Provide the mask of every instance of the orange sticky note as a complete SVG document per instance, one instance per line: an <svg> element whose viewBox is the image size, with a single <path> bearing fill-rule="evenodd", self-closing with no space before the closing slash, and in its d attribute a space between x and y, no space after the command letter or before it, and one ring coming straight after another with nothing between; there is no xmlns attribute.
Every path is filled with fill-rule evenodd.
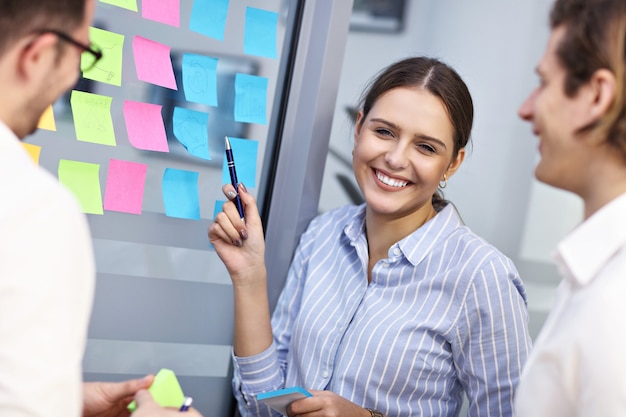
<svg viewBox="0 0 626 417"><path fill-rule="evenodd" d="M54 131L56 131L56 127L52 105L49 105L41 116L38 124L38 128Z"/></svg>
<svg viewBox="0 0 626 417"><path fill-rule="evenodd" d="M39 158L41 150L40 146L22 142L23 145L37 166L39 163Z"/></svg>

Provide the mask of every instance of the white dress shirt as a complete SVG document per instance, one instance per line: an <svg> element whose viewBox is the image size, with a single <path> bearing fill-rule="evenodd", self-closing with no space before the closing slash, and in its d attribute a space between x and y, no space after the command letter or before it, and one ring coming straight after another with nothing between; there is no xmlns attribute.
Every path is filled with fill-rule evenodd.
<svg viewBox="0 0 626 417"><path fill-rule="evenodd" d="M556 302L538 337L522 375L516 396L516 417L568 416L609 417L626 416L626 193L605 206L579 226L559 244L556 257L563 279L559 287Z"/></svg>
<svg viewBox="0 0 626 417"><path fill-rule="evenodd" d="M86 220L73 196L51 175L34 163L13 132L0 122L0 417L48 416L74 417L82 415L82 360L93 299L95 272L92 245Z"/></svg>

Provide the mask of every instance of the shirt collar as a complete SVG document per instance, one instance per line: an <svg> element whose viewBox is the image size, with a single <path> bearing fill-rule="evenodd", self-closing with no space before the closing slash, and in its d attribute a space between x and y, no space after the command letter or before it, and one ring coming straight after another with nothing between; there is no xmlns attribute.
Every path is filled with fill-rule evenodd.
<svg viewBox="0 0 626 417"><path fill-rule="evenodd" d="M435 216L418 229L395 244L389 250L389 257L393 258L393 249L397 247L401 250L405 258L413 265L418 265L432 250L436 246L442 241L446 239L457 229L463 225L463 224L453 204L449 203L435 215ZM344 228L344 233L353 246L360 239L365 239L365 204L359 206L355 215L348 219Z"/></svg>
<svg viewBox="0 0 626 417"><path fill-rule="evenodd" d="M596 276L613 255L626 245L626 202L626 192L603 207L578 226L558 244L554 257L565 278L576 282L580 285L586 285Z"/></svg>

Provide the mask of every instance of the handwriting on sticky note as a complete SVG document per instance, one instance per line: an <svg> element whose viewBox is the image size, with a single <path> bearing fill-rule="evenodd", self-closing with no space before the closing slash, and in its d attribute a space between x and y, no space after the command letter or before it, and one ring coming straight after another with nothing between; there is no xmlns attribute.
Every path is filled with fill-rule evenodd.
<svg viewBox="0 0 626 417"><path fill-rule="evenodd" d="M145 183L147 171L147 165L139 163L114 159L110 159L107 175L104 203L105 210L136 214L141 214Z"/></svg>
<svg viewBox="0 0 626 417"><path fill-rule="evenodd" d="M268 82L268 78L246 74L237 73L235 77L235 102L234 117L236 121L250 123L267 124L266 113L267 92Z"/></svg>
<svg viewBox="0 0 626 417"><path fill-rule="evenodd" d="M271 58L277 58L277 31L278 13L251 7L247 7L246 11L244 41L244 52L247 54Z"/></svg>
<svg viewBox="0 0 626 417"><path fill-rule="evenodd" d="M142 0L142 17L151 20L173 26L178 27L180 26L180 0Z"/></svg>
<svg viewBox="0 0 626 417"><path fill-rule="evenodd" d="M87 71L83 72L83 77L97 81L118 86L121 86L122 78L122 65L123 55L124 35L92 27L91 26L90 31L91 42L99 48L103 54L101 59L97 62L95 66ZM84 51L82 59L87 59Z"/></svg>
<svg viewBox="0 0 626 417"><path fill-rule="evenodd" d="M140 80L171 89L177 90L177 87L170 55L170 47L166 45L139 36L135 36L133 40L133 51L137 76Z"/></svg>
<svg viewBox="0 0 626 417"><path fill-rule="evenodd" d="M70 101L77 140L81 141L113 146L116 145L113 123L110 110L112 101L112 97L72 90Z"/></svg>
<svg viewBox="0 0 626 417"><path fill-rule="evenodd" d="M166 216L173 217L196 220L200 219L200 213L198 187L198 172L189 171L170 168L166 168L164 172L162 184L162 191Z"/></svg>
<svg viewBox="0 0 626 417"><path fill-rule="evenodd" d="M81 205L83 212L93 214L103 214L101 190L99 178L99 173L100 165L91 163L60 159L58 169L58 180L72 191Z"/></svg>
<svg viewBox="0 0 626 417"><path fill-rule="evenodd" d="M162 106L148 103L130 101L126 100L123 105L123 110L129 142L137 149L164 152L169 152L165 128L162 115Z"/></svg>
<svg viewBox="0 0 626 417"><path fill-rule="evenodd" d="M217 67L218 59L212 57L194 54L183 54L182 69L183 86L186 100L211 106L218 106L217 91Z"/></svg>
<svg viewBox="0 0 626 417"><path fill-rule="evenodd" d="M236 166L238 181L242 183L248 188L256 188L256 178L258 147L258 141L246 139L229 137L230 142ZM222 173L222 184L230 183L229 171L228 170L226 158L224 158Z"/></svg>
<svg viewBox="0 0 626 417"><path fill-rule="evenodd" d="M178 107L175 107L172 120L174 134L177 139L187 150L192 155L201 158L209 160L211 159L209 152L208 141L208 121L209 115L206 113Z"/></svg>
<svg viewBox="0 0 626 417"><path fill-rule="evenodd" d="M195 0L193 4L190 22L190 28L191 30L219 40L224 40L224 34L229 4L229 0Z"/></svg>

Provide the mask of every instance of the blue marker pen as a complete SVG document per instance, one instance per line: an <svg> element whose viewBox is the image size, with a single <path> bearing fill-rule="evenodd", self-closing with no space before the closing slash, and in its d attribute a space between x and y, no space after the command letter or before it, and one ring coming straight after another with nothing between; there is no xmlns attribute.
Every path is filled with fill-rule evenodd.
<svg viewBox="0 0 626 417"><path fill-rule="evenodd" d="M187 411L191 405L193 401L192 397L188 396L186 396L184 401L180 409L178 410L181 412Z"/></svg>
<svg viewBox="0 0 626 417"><path fill-rule="evenodd" d="M228 138L226 135L225 140L225 149L228 167L231 183L235 189L236 197L235 195L234 201L241 219L241 220L245 222L244 212L240 197L238 191L238 185L239 185L236 172L234 159L230 143Z"/></svg>

